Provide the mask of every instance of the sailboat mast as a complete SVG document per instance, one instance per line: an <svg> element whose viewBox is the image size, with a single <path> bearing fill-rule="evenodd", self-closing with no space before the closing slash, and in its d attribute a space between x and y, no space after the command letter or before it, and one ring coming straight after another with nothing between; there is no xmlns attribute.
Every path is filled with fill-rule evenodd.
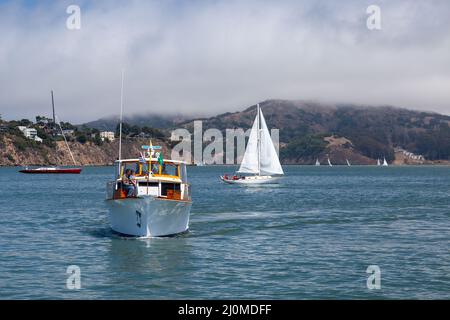
<svg viewBox="0 0 450 320"><path fill-rule="evenodd" d="M121 108L120 115L119 134L119 160L121 160L122 154L122 131L123 113L123 99L124 81L124 70L122 70L121 90Z"/></svg>
<svg viewBox="0 0 450 320"><path fill-rule="evenodd" d="M55 133L56 128L55 115L54 96L53 90L51 90L52 105L53 115L53 120L52 129L51 127L52 133L51 131L52 136L56 136L56 131ZM59 165L58 164L58 155L57 148L55 148L55 166Z"/></svg>
<svg viewBox="0 0 450 320"><path fill-rule="evenodd" d="M53 129L52 127L53 131L52 134L55 135L56 125L55 110L54 99L54 95L53 90L51 90L52 104L53 120Z"/></svg>
<svg viewBox="0 0 450 320"><path fill-rule="evenodd" d="M260 160L261 148L260 144L261 138L261 132L260 113L260 107L258 103L257 106L257 142L258 160L258 173L259 177L261 175L260 164Z"/></svg>
<svg viewBox="0 0 450 320"><path fill-rule="evenodd" d="M68 149L73 162L76 167L77 164L74 157L67 140L65 136L64 132L60 123L59 119L58 118L58 122L57 122L60 129L66 145Z"/></svg>

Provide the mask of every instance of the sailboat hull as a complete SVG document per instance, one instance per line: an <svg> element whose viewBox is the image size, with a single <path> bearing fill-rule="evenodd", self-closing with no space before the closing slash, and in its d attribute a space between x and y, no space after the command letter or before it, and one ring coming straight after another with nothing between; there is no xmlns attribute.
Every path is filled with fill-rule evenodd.
<svg viewBox="0 0 450 320"><path fill-rule="evenodd" d="M111 227L114 231L124 235L140 237L160 237L174 235L188 231L189 225L189 219L192 202L188 201L179 201L155 198L156 197L145 197L111 200L107 200Z"/></svg>
<svg viewBox="0 0 450 320"><path fill-rule="evenodd" d="M37 169L26 169L18 171L21 173L30 174L80 174L82 170L81 168L39 168Z"/></svg>
<svg viewBox="0 0 450 320"><path fill-rule="evenodd" d="M229 184L248 185L269 184L278 183L279 178L281 177L265 176L248 176L236 179L230 178L225 178L224 176L220 176L221 180Z"/></svg>

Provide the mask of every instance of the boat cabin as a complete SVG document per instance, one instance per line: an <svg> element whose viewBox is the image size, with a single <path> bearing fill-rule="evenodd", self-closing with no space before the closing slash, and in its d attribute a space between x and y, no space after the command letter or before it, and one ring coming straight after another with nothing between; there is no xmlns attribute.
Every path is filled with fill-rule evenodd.
<svg viewBox="0 0 450 320"><path fill-rule="evenodd" d="M135 185L135 193L134 197L142 197L149 196L172 200L185 200L190 201L190 196L189 187L187 180L186 163L182 161L170 160L164 160L161 165L157 158L144 158L139 159L129 159L116 161L116 180L108 183L108 199L127 199L127 193L122 182L128 178L125 177L127 170L132 170L132 180Z"/></svg>

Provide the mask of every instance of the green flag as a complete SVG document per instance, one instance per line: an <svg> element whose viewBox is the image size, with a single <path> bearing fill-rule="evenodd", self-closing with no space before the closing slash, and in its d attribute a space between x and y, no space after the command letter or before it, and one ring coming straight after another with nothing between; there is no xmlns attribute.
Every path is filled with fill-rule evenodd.
<svg viewBox="0 0 450 320"><path fill-rule="evenodd" d="M164 161L163 159L163 155L162 152L160 152L158 157L158 161L160 165L163 165Z"/></svg>

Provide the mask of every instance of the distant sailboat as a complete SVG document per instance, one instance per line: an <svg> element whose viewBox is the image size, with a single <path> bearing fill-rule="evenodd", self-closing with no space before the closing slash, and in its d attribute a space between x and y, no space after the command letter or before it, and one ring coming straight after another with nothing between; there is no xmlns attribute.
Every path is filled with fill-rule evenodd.
<svg viewBox="0 0 450 320"><path fill-rule="evenodd" d="M257 113L249 138L244 156L239 169L237 173L252 174L248 176L240 176L236 175L232 176L224 175L220 177L222 181L232 184L254 184L273 183L278 177L276 176L284 175L277 153L263 115L258 103L257 108Z"/></svg>
<svg viewBox="0 0 450 320"><path fill-rule="evenodd" d="M332 167L333 166L331 162L329 157L328 156L327 161L329 166Z"/></svg>
<svg viewBox="0 0 450 320"><path fill-rule="evenodd" d="M381 166L381 164L380 159L377 159L377 166Z"/></svg>
<svg viewBox="0 0 450 320"><path fill-rule="evenodd" d="M317 160L316 158L315 166L320 166L321 165L318 158Z"/></svg>
<svg viewBox="0 0 450 320"><path fill-rule="evenodd" d="M388 166L388 164L385 158L384 158L382 166Z"/></svg>
<svg viewBox="0 0 450 320"><path fill-rule="evenodd" d="M73 161L74 167L69 167L51 166L36 168L30 168L26 167L25 169L19 171L20 173L31 174L81 174L82 168L77 166L77 164L64 134L64 131L61 126L60 121L56 121L55 110L54 98L53 91L51 91L52 104L53 114L53 121L52 125L53 133L57 130L55 125L58 125L65 142L67 148Z"/></svg>
<svg viewBox="0 0 450 320"><path fill-rule="evenodd" d="M351 166L351 165L348 159L346 159L347 166Z"/></svg>

